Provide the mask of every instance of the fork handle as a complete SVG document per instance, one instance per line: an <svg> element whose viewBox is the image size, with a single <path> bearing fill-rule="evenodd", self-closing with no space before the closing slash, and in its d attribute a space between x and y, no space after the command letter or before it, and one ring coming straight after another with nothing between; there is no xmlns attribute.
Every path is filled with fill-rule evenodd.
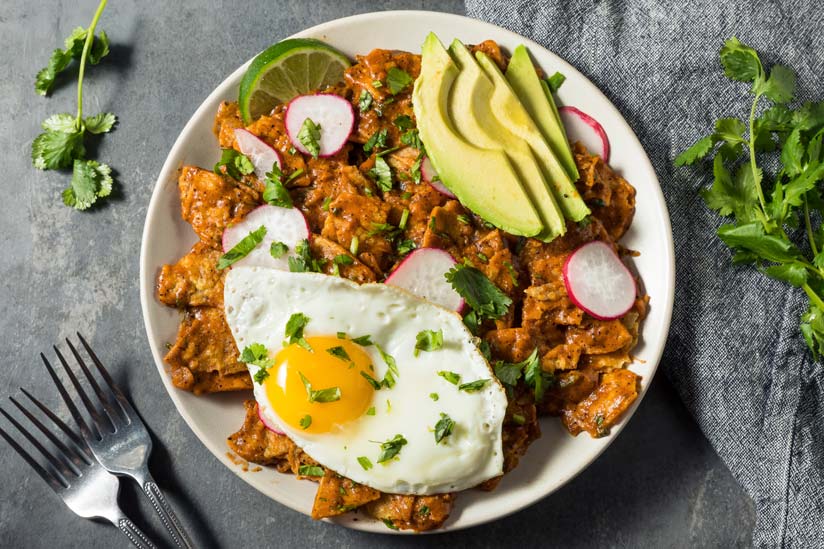
<svg viewBox="0 0 824 549"><path fill-rule="evenodd" d="M157 549L157 546L148 539L148 538L130 519L123 517L118 520L117 525L121 531L130 541L134 546L140 549Z"/></svg>
<svg viewBox="0 0 824 549"><path fill-rule="evenodd" d="M173 539L176 546L182 549L194 549L194 545L191 539L184 529L181 522L172 509L170 505L151 475L148 474L142 486L144 492L151 502L153 507L163 523L164 526Z"/></svg>

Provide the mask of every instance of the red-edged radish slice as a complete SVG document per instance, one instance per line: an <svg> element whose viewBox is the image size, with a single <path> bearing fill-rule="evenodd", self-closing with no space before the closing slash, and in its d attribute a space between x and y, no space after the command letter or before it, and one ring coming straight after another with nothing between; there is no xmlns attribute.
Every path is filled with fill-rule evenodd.
<svg viewBox="0 0 824 549"><path fill-rule="evenodd" d="M280 156L277 151L262 140L246 129L238 128L234 130L235 138L241 153L249 158L255 168L255 174L259 180L263 181L265 175L272 171L273 166L282 167Z"/></svg>
<svg viewBox="0 0 824 549"><path fill-rule="evenodd" d="M572 143L579 141L591 152L599 154L605 163L609 161L610 153L610 145L606 132L599 122L590 116L575 107L569 106L562 106L558 110L567 134L568 140Z"/></svg>
<svg viewBox="0 0 824 549"><path fill-rule="evenodd" d="M635 281L629 270L611 247L603 242L595 241L580 246L568 258L563 267L563 277L567 292L573 303L595 318L602 320L610 320L621 317L633 306L637 291Z"/></svg>
<svg viewBox="0 0 824 549"><path fill-rule="evenodd" d="M284 432L270 425L264 418L263 414L261 413L260 406L258 406L258 416L261 422L265 428L272 432L276 434L282 435L286 434Z"/></svg>
<svg viewBox="0 0 824 549"><path fill-rule="evenodd" d="M294 250L298 242L309 238L310 231L306 220L302 213L296 208L285 208L268 205L263 205L253 210L241 221L226 228L223 234L222 244L224 252L228 251L251 232L257 229L261 226L265 226L267 230L262 242L246 256L233 264L237 266L255 266L273 268L283 270L289 270L287 257L295 255ZM288 253L278 258L272 257L270 250L272 242L282 242L287 245L289 249Z"/></svg>
<svg viewBox="0 0 824 549"><path fill-rule="evenodd" d="M437 172L428 157L424 157L421 164L421 174L424 180L439 192L444 195L452 199L456 199L457 198L438 178Z"/></svg>
<svg viewBox="0 0 824 549"><path fill-rule="evenodd" d="M316 94L299 96L290 101L287 107L285 117L285 127L290 140L293 146L304 154L310 154L306 148L298 139L298 135L306 119L311 119L314 124L320 126L319 153L320 157L332 156L341 150L352 132L355 120L354 110L350 102L342 97L332 94Z"/></svg>
<svg viewBox="0 0 824 549"><path fill-rule="evenodd" d="M464 305L464 301L454 289L444 276L456 263L455 259L446 251L435 248L421 248L411 252L389 276L384 283L404 289L417 296L448 309L460 312Z"/></svg>

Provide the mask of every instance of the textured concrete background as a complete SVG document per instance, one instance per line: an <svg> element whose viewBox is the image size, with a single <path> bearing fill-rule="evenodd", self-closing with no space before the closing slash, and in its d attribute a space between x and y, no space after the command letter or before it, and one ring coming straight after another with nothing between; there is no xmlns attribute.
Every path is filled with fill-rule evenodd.
<svg viewBox="0 0 824 549"><path fill-rule="evenodd" d="M201 545L218 547L313 547L336 545L344 547L415 546L428 543L465 547L496 547L514 541L526 547L539 545L647 547L748 545L752 519L751 504L704 439L663 376L657 377L640 409L617 441L583 474L549 498L514 516L475 529L436 537L393 537L368 535L312 520L266 499L228 471L201 445L179 416L159 382L146 341L138 298L138 258L143 220L154 180L177 134L206 95L236 67L269 44L309 26L343 16L381 9L427 9L462 12L462 2L409 1L219 2L112 1L100 22L113 41L112 54L90 72L86 90L86 111L111 110L120 117L118 129L102 141L97 156L117 170L117 197L92 213L78 213L63 206L59 195L69 176L35 171L29 161L30 144L47 114L74 110L75 83L68 78L49 100L33 94L33 76L73 27L87 24L97 2L3 1L0 32L7 44L0 52L0 148L3 168L0 207L0 333L2 407L8 408L7 396L26 386L67 416L36 357L53 343L79 329L87 335L128 391L156 437L151 468ZM0 547L118 547L128 545L114 527L77 518L4 443L0 447ZM156 538L163 539L162 527L132 486L124 484L120 501L127 513Z"/></svg>

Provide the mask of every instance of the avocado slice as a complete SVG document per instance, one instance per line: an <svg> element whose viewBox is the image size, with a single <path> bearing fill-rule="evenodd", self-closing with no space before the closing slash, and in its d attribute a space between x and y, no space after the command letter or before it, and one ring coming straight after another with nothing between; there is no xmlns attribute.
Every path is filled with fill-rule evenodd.
<svg viewBox="0 0 824 549"><path fill-rule="evenodd" d="M507 80L548 143L571 179L575 182L579 176L572 152L551 93L545 82L539 79L526 47L520 44L515 49L511 58L505 75Z"/></svg>
<svg viewBox="0 0 824 549"><path fill-rule="evenodd" d="M435 35L430 32L422 47L422 59L420 75L415 82L413 93L413 107L420 135L426 147L428 156L443 183L457 196L460 202L489 222L511 234L525 236L533 236L545 229L506 155L502 151L484 150L470 144L457 133L448 114L448 98L459 69Z"/></svg>
<svg viewBox="0 0 824 549"><path fill-rule="evenodd" d="M475 56L483 70L492 81L494 86L490 102L492 111L499 121L513 133L529 144L555 193L555 197L564 213L565 217L574 221L579 221L588 215L590 211L582 199L574 184L552 151L549 145L519 100L496 64L482 52L478 51Z"/></svg>
<svg viewBox="0 0 824 549"><path fill-rule="evenodd" d="M538 236L541 240L550 241L556 237L565 233L566 227L563 215L554 197L528 144L513 134L497 120L491 112L489 100L493 92L493 85L464 44L457 39L452 42L449 51L460 70L451 90L448 103L449 113L458 132L470 143L481 148L502 151L508 155L526 191L543 222L544 230Z"/></svg>

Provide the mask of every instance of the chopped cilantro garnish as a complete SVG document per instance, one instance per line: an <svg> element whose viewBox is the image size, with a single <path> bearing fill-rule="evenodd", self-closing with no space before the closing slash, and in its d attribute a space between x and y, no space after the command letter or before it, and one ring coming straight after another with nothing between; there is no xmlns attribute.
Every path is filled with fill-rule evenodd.
<svg viewBox="0 0 824 549"><path fill-rule="evenodd" d="M374 390L380 390L382 387L382 383L373 377L368 373L364 371L360 371L360 375L365 378L370 385L371 385Z"/></svg>
<svg viewBox="0 0 824 549"><path fill-rule="evenodd" d="M439 396L438 393L434 393L434 392L429 394L429 398L433 400L433 401L437 401L439 400Z"/></svg>
<svg viewBox="0 0 824 549"><path fill-rule="evenodd" d="M512 300L496 286L480 271L473 267L458 264L444 275L446 279L463 298L472 310L476 312L480 317L487 317L493 319L498 319L507 313Z"/></svg>
<svg viewBox="0 0 824 549"><path fill-rule="evenodd" d="M404 131L413 128L414 124L411 118L407 115L400 115L394 119L393 123L400 131Z"/></svg>
<svg viewBox="0 0 824 549"><path fill-rule="evenodd" d="M338 254L333 260L334 263L338 265L350 265L354 264L354 259L350 256L346 254Z"/></svg>
<svg viewBox="0 0 824 549"><path fill-rule="evenodd" d="M304 327L309 323L310 318L299 312L291 315L285 327L285 336L288 340L289 344L294 344L296 343L305 349L311 351L313 351L303 336Z"/></svg>
<svg viewBox="0 0 824 549"><path fill-rule="evenodd" d="M274 360L269 357L268 351L265 346L259 343L252 343L244 348L242 352L239 360L245 363L255 365L258 369L253 376L254 381L261 385L269 375L268 369L274 365Z"/></svg>
<svg viewBox="0 0 824 549"><path fill-rule="evenodd" d="M300 427L305 430L309 427L311 426L312 420L311 416L307 414L300 419L299 422Z"/></svg>
<svg viewBox="0 0 824 549"><path fill-rule="evenodd" d="M423 144L420 138L418 130L414 128L412 128L403 133L400 138L401 142L406 145L422 151L424 150Z"/></svg>
<svg viewBox="0 0 824 549"><path fill-rule="evenodd" d="M327 348L326 352L335 357L347 362L351 361L350 357L346 350L341 346L334 346L336 347Z"/></svg>
<svg viewBox="0 0 824 549"><path fill-rule="evenodd" d="M365 335L355 338L354 337L351 341L361 346L367 347L373 345L373 343L371 340L371 336L369 335Z"/></svg>
<svg viewBox="0 0 824 549"><path fill-rule="evenodd" d="M460 382L461 376L457 373L449 371L439 371L437 374L453 385L458 385Z"/></svg>
<svg viewBox="0 0 824 549"><path fill-rule="evenodd" d="M459 214L457 217L458 221L463 224L470 224L470 219L467 215L463 214Z"/></svg>
<svg viewBox="0 0 824 549"><path fill-rule="evenodd" d="M304 239L296 244L295 251L298 257L292 256L288 257L289 268L291 272L322 272L322 261L313 258L311 252L308 240Z"/></svg>
<svg viewBox="0 0 824 549"><path fill-rule="evenodd" d="M398 226L399 229L405 229L408 221L409 213L409 209L405 208L402 213Z"/></svg>
<svg viewBox="0 0 824 549"><path fill-rule="evenodd" d="M393 187L392 174L390 166L383 157L379 156L375 160L375 165L369 172L376 182L379 188L384 192L390 191Z"/></svg>
<svg viewBox="0 0 824 549"><path fill-rule="evenodd" d="M324 475L324 470L322 467L313 465L300 465L298 473L302 476L311 476L316 477Z"/></svg>
<svg viewBox="0 0 824 549"><path fill-rule="evenodd" d="M363 456L359 456L357 459L358 462L364 470L370 470L373 466L372 462L367 457Z"/></svg>
<svg viewBox="0 0 824 549"><path fill-rule="evenodd" d="M381 148L385 147L388 134L388 130L384 128L374 132L364 144L363 147L364 152L369 153L375 148Z"/></svg>
<svg viewBox="0 0 824 549"><path fill-rule="evenodd" d="M459 390L471 393L476 392L482 389L490 380L488 379L480 379L472 382L461 384L458 388Z"/></svg>
<svg viewBox="0 0 824 549"><path fill-rule="evenodd" d="M394 524L393 520L386 518L381 518L382 522L389 528L393 530L398 530L399 528Z"/></svg>
<svg viewBox="0 0 824 549"><path fill-rule="evenodd" d="M363 89L359 97L358 102L359 111L362 113L367 112L371 108L373 101L373 96L365 89Z"/></svg>
<svg viewBox="0 0 824 549"><path fill-rule="evenodd" d="M290 146L289 150L288 148L288 153L291 155L295 155L297 151L297 150L294 146Z"/></svg>
<svg viewBox="0 0 824 549"><path fill-rule="evenodd" d="M318 390L314 390L308 379L300 372L298 372L302 382L306 390L309 402L328 403L340 400L341 396L341 392L339 387L332 387Z"/></svg>
<svg viewBox="0 0 824 549"><path fill-rule="evenodd" d="M297 137L298 140L314 158L318 158L320 150L319 142L320 136L320 126L315 124L310 118L306 118L303 123Z"/></svg>
<svg viewBox="0 0 824 549"><path fill-rule="evenodd" d="M399 377L399 373L395 359L387 353L384 350L379 344L375 344L376 347L387 366L388 370L383 380L382 384L388 388L391 388L395 385L396 377Z"/></svg>
<svg viewBox="0 0 824 549"><path fill-rule="evenodd" d="M415 80L405 71L396 67L391 67L387 73L387 84L390 91L393 95L398 93L411 84Z"/></svg>
<svg viewBox="0 0 824 549"><path fill-rule="evenodd" d="M445 413L440 413L440 420L435 424L434 436L437 444L441 442L445 438L450 436L453 432L456 423Z"/></svg>
<svg viewBox="0 0 824 549"><path fill-rule="evenodd" d="M234 246L230 250L220 257L217 266L217 270L223 270L245 257L261 243L267 231L266 227L262 225L256 230L251 232Z"/></svg>
<svg viewBox="0 0 824 549"><path fill-rule="evenodd" d="M254 166L248 157L233 149L223 149L220 160L215 165L213 169L216 174L221 175L225 174L237 180L241 179L243 175L247 175L254 172Z"/></svg>
<svg viewBox="0 0 824 549"><path fill-rule="evenodd" d="M514 286L518 288L519 284L517 274L517 273L511 262L505 261L503 264L507 269Z"/></svg>
<svg viewBox="0 0 824 549"><path fill-rule="evenodd" d="M378 234L385 234L388 239L393 239L399 234L400 230L392 225L388 223L382 223L372 222L372 228L367 234L368 237L377 235Z"/></svg>
<svg viewBox="0 0 824 549"><path fill-rule="evenodd" d="M338 331L337 334L336 333L338 339L342 339L343 340L347 339L347 336L345 332Z"/></svg>
<svg viewBox="0 0 824 549"><path fill-rule="evenodd" d="M264 181L265 185L263 196L264 201L271 205L287 208L293 207L293 203L290 195L283 182L283 174L276 164L274 164L271 171L265 175Z"/></svg>
<svg viewBox="0 0 824 549"><path fill-rule="evenodd" d="M535 400L537 402L542 401L546 387L550 385L554 382L554 376L542 370L539 356L537 347L524 363L524 379L527 385L533 389Z"/></svg>
<svg viewBox="0 0 824 549"><path fill-rule="evenodd" d="M513 422L518 425L523 425L526 423L526 419L523 415L517 414L513 414L512 417Z"/></svg>
<svg viewBox="0 0 824 549"><path fill-rule="evenodd" d="M481 252L477 252L477 256L480 261L485 264L489 262L489 258L485 254Z"/></svg>
<svg viewBox="0 0 824 549"><path fill-rule="evenodd" d="M372 86L377 89L383 87L383 83L379 80L375 80L372 82Z"/></svg>
<svg viewBox="0 0 824 549"><path fill-rule="evenodd" d="M556 72L545 80L549 88L552 93L556 93L561 86L564 82L566 78L561 72Z"/></svg>
<svg viewBox="0 0 824 549"><path fill-rule="evenodd" d="M407 440L400 434L396 434L393 438L380 444L381 452L378 457L377 462L382 463L386 462L397 456L403 446L407 444Z"/></svg>
<svg viewBox="0 0 824 549"><path fill-rule="evenodd" d="M332 197L328 196L326 197L325 197L322 203L321 209L328 212L332 201Z"/></svg>
<svg viewBox="0 0 824 549"><path fill-rule="evenodd" d="M443 348L443 333L440 329L436 331L432 330L424 330L418 333L416 337L416 343L414 352L414 356L417 357L420 351L430 352Z"/></svg>
<svg viewBox="0 0 824 549"><path fill-rule="evenodd" d="M374 406L372 406L367 410L366 415L371 416L375 416L376 414L376 410Z"/></svg>
<svg viewBox="0 0 824 549"><path fill-rule="evenodd" d="M399 241L396 251L397 255L401 257L407 254L416 248L415 242L409 239Z"/></svg>
<svg viewBox="0 0 824 549"><path fill-rule="evenodd" d="M423 505L419 508L418 513L420 515L425 517L430 515L430 509L427 505Z"/></svg>
<svg viewBox="0 0 824 549"><path fill-rule="evenodd" d="M271 243L270 250L270 254L273 258L277 259L283 257L288 251L288 247L285 243L276 241Z"/></svg>

